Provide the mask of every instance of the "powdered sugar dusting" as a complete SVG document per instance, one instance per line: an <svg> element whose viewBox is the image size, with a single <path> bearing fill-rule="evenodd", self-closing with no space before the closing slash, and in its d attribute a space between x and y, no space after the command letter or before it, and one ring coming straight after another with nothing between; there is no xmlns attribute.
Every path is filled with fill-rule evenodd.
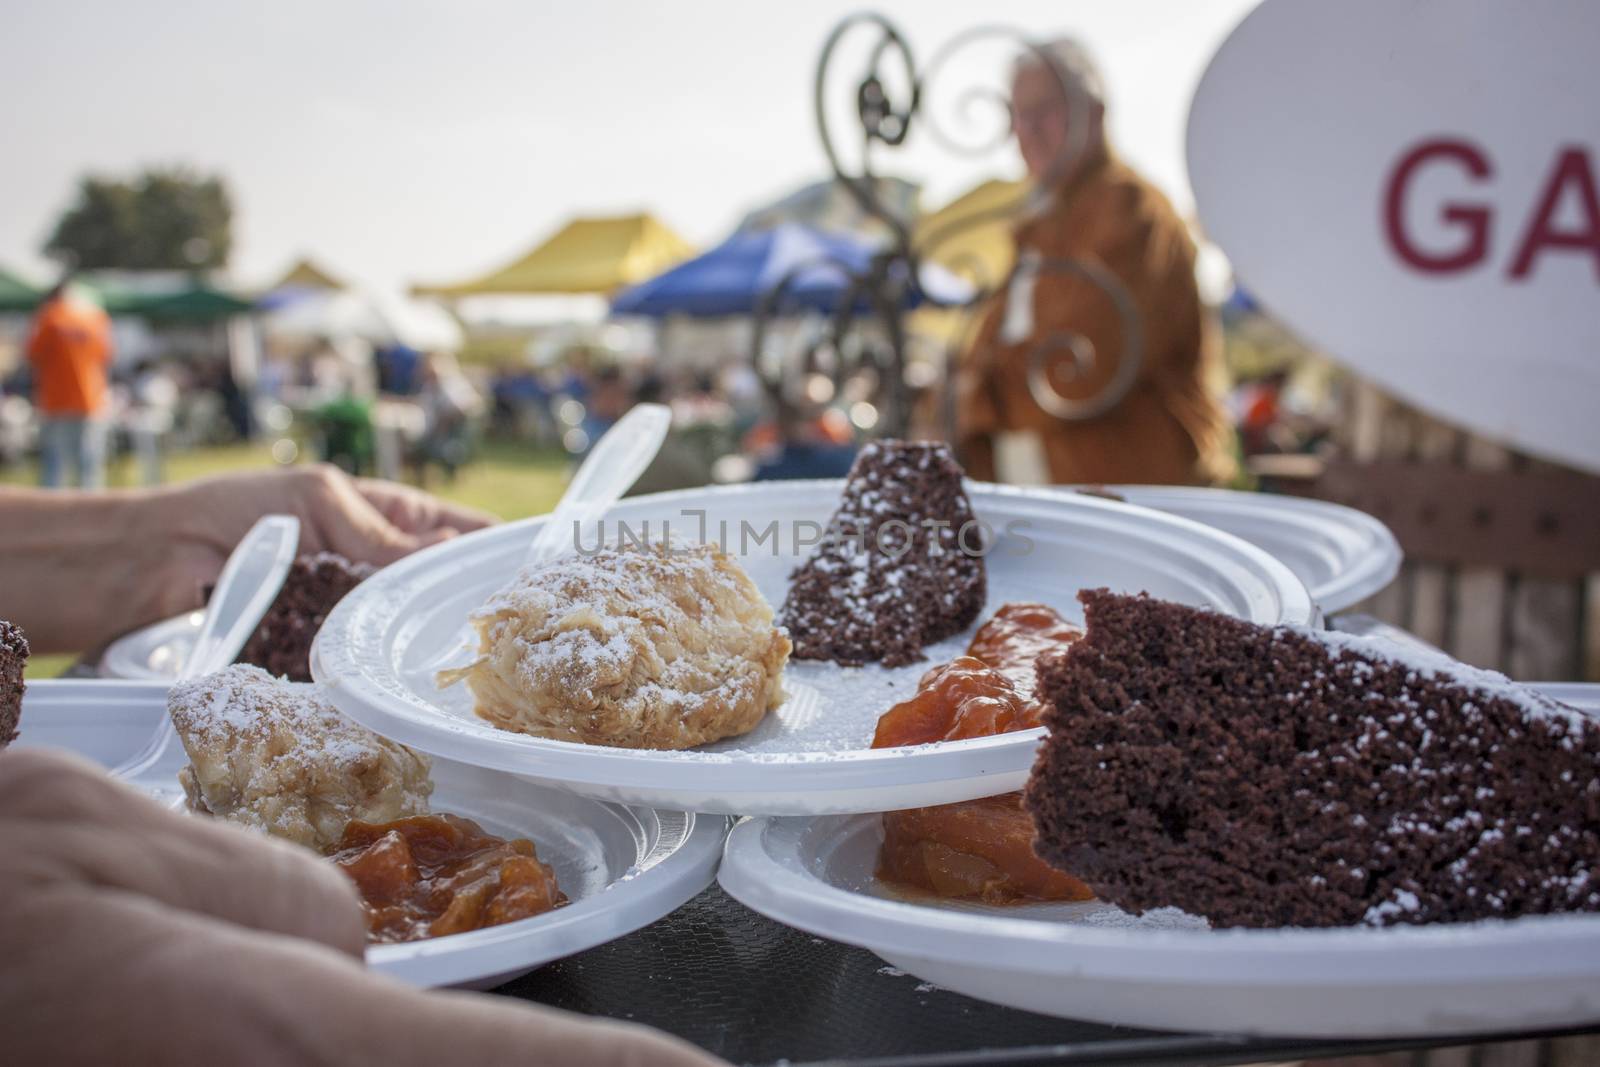
<svg viewBox="0 0 1600 1067"><path fill-rule="evenodd" d="M795 572L782 609L783 620L795 639L796 659L826 659L843 665L882 660L893 667L917 660L923 644L969 624L982 602L984 588L983 537L961 485L961 473L946 445L923 442L879 441L866 444L858 455L822 541L810 559Z"/></svg>
<svg viewBox="0 0 1600 1067"><path fill-rule="evenodd" d="M236 664L214 674L175 685L167 698L172 721L191 763L178 774L192 807L319 849L334 843L352 817L384 822L406 815L427 813L431 789L428 759L344 717L315 687L284 682L257 667Z"/></svg>
<svg viewBox="0 0 1600 1067"><path fill-rule="evenodd" d="M562 740L642 748L678 749L749 731L782 698L781 671L790 648L787 637L772 625L772 610L740 565L712 545L668 542L653 546L608 547L521 571L472 617L479 636L476 660L464 668L440 673L443 684L465 679L473 692L477 714L502 728Z"/></svg>
<svg viewBox="0 0 1600 1067"><path fill-rule="evenodd" d="M535 639L515 633L519 678L529 689L539 687L554 673L569 679L580 702L594 702L600 689L617 684L631 668L639 641L655 641L654 630L687 611L698 617L715 613L718 597L704 595L707 589L721 590L728 598L747 596L733 572L718 566L709 545L689 548L673 542L666 557L685 582L668 585L660 581L659 567L638 564L649 556L610 549L593 557L568 557L520 575L489 601L475 619L493 620L487 635L490 642L500 640L518 619L534 615L562 620L562 631ZM664 659L658 675L642 685L639 691L682 712L699 706L735 672L728 654L718 652L710 691L704 688L704 675L683 658ZM680 599L685 588L693 594L687 604ZM618 603L629 605L626 614L614 610Z"/></svg>
<svg viewBox="0 0 1600 1067"><path fill-rule="evenodd" d="M244 734L259 738L274 731L288 743L275 757L307 764L314 762L353 763L393 744L344 716L313 687L282 682L258 667L235 664L212 675L175 684L169 695L169 711L184 740L211 746L235 746Z"/></svg>
<svg viewBox="0 0 1600 1067"><path fill-rule="evenodd" d="M1441 676L1448 682L1472 688L1492 699L1501 699L1516 704L1528 717L1563 721L1573 730L1581 729L1589 720L1581 712L1513 681L1501 673L1467 665L1444 654L1378 637L1371 637L1283 625L1277 630L1307 637L1340 651ZM1353 665L1352 670L1359 671L1361 667Z"/></svg>

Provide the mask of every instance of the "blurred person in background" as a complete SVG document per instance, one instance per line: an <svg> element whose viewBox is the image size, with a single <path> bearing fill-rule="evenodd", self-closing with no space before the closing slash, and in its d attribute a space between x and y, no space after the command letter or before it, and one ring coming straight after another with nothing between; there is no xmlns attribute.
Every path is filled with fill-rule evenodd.
<svg viewBox="0 0 1600 1067"><path fill-rule="evenodd" d="M613 363L606 363L593 371L589 380L582 428L583 434L583 447L579 451L584 454L633 404L633 395L622 369Z"/></svg>
<svg viewBox="0 0 1600 1067"><path fill-rule="evenodd" d="M1221 353L1216 325L1201 301L1195 280L1195 246L1182 220L1162 193L1118 158L1106 138L1104 81L1090 56L1077 42L1062 38L1018 58L1012 76L1012 129L1035 192L1032 209L1016 227L1017 264L1007 286L991 306L955 376L956 439L967 469L974 477L1019 482L1211 484L1229 479L1233 464L1227 416L1205 383ZM1046 345L1046 372L1058 392L1071 400L1088 400L1110 387L1127 342L1118 308L1100 287L1072 273L1051 269L1058 260L1084 261L1112 273L1130 297L1143 334L1142 360L1130 390L1103 414L1071 422L1040 407L1029 387L1029 363L1036 349ZM1093 362L1074 371L1074 353L1051 340L1075 333L1093 345Z"/></svg>
<svg viewBox="0 0 1600 1067"><path fill-rule="evenodd" d="M733 359L725 363L720 374L720 390L732 410L735 434L741 436L748 432L764 417L766 410L766 393L759 376L754 367L746 359Z"/></svg>
<svg viewBox="0 0 1600 1067"><path fill-rule="evenodd" d="M138 460L143 485L157 485L164 480L163 445L175 427L181 394L179 386L170 368L155 358L144 358L134 368L129 393L130 402L125 418L134 453Z"/></svg>
<svg viewBox="0 0 1600 1067"><path fill-rule="evenodd" d="M852 466L856 451L853 429L847 416L837 408L811 401L803 395L797 396L779 395L774 421L758 425L745 436L743 450L757 459L753 479L759 481L844 477Z"/></svg>
<svg viewBox="0 0 1600 1067"><path fill-rule="evenodd" d="M689 431L685 412L678 403L678 398L671 398L672 424L667 436L645 471L627 492L631 496L702 486L712 482L712 463L716 456L708 456ZM663 403L669 400L665 383L659 375L649 372L639 380L634 393L634 403Z"/></svg>
<svg viewBox="0 0 1600 1067"><path fill-rule="evenodd" d="M484 399L463 373L453 354L436 350L422 360L416 399L423 412L423 433L412 458L417 484L426 487L430 465L436 463L444 469L447 481L454 482L459 468L468 460L471 450L472 422L484 409Z"/></svg>
<svg viewBox="0 0 1600 1067"><path fill-rule="evenodd" d="M94 490L104 486L107 439L108 378L113 352L110 319L103 310L73 294L69 279L64 279L48 292L36 313L26 351L33 370L33 401L39 417L40 484L52 488L64 485L67 465L72 466L75 485Z"/></svg>
<svg viewBox="0 0 1600 1067"><path fill-rule="evenodd" d="M346 336L329 336L321 339L309 357L310 386L302 400L310 403L318 454L321 459L353 474L372 473L376 468L376 433L373 416L373 403L377 395L377 365L371 346L358 338Z"/></svg>
<svg viewBox="0 0 1600 1067"><path fill-rule="evenodd" d="M1254 381L1242 383L1235 391L1234 400L1237 410L1235 416L1243 450L1246 456L1276 451L1291 451L1281 430L1284 411L1284 395L1290 376L1286 367L1274 370Z"/></svg>

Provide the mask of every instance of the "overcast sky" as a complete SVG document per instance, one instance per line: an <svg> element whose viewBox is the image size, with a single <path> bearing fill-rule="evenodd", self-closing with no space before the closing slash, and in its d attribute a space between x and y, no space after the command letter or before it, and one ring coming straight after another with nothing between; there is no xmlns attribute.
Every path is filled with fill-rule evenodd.
<svg viewBox="0 0 1600 1067"><path fill-rule="evenodd" d="M0 263L45 277L38 248L83 171L125 174L146 163L187 163L226 176L236 200L234 275L246 284L266 282L303 251L346 274L379 285L455 280L501 264L571 215L649 209L697 244L715 242L749 209L826 172L810 105L815 62L831 26L860 3L816 0L805 3L456 0L277 0L270 4L5 0L0 69L8 102L0 121ZM1108 79L1111 133L1124 154L1188 208L1181 138L1190 95L1214 49L1257 0L991 0L985 3L881 2L924 60L965 27L1002 22L1041 37L1075 33L1097 51ZM883 167L926 183L925 205L935 206L983 175L1016 171L1009 145L976 160L951 155L922 134L907 154ZM979 46L953 62L934 86L958 89L1000 71L1004 55ZM833 97L844 103L851 92L841 74Z"/></svg>

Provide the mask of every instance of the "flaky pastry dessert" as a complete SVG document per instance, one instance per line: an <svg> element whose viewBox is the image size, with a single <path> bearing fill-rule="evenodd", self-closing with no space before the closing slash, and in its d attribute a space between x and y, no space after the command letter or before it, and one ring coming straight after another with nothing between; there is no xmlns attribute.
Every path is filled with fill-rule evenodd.
<svg viewBox="0 0 1600 1067"><path fill-rule="evenodd" d="M259 668L237 664L214 674L176 685L168 696L170 717L191 763L178 774L190 807L323 852L340 842L351 820L379 823L428 812L430 760L347 719L312 688L285 684Z"/></svg>
<svg viewBox="0 0 1600 1067"><path fill-rule="evenodd" d="M749 732L782 698L781 673L790 651L789 638L773 625L773 611L739 563L710 544L604 548L523 571L471 618L478 637L477 659L466 667L440 673L441 685L465 680L474 697L477 714L500 728L551 739L642 749L682 749Z"/></svg>

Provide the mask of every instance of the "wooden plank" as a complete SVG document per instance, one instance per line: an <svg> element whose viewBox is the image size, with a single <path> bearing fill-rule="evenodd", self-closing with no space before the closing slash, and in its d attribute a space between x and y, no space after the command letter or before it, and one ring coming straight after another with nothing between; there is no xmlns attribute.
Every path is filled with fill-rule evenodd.
<svg viewBox="0 0 1600 1067"><path fill-rule="evenodd" d="M1600 477L1566 469L1532 465L1524 459L1520 467L1491 471L1414 458L1386 458L1373 461L1329 460L1316 487L1320 497L1381 515L1411 560L1506 569L1546 578L1573 579L1600 571Z"/></svg>
<svg viewBox="0 0 1600 1067"><path fill-rule="evenodd" d="M1377 459L1383 418L1392 403L1384 393L1368 381L1358 379L1352 381L1347 401L1347 417L1336 424L1334 430L1337 443L1343 451L1358 460Z"/></svg>
<svg viewBox="0 0 1600 1067"><path fill-rule="evenodd" d="M1581 679L1580 646L1582 619L1581 586L1577 583L1520 577L1514 581L1509 592L1508 610L1506 670L1513 678L1528 681L1569 681Z"/></svg>
<svg viewBox="0 0 1600 1067"><path fill-rule="evenodd" d="M1545 1063L1549 1067L1592 1067L1596 1064L1600 1064L1600 1036L1590 1035L1581 1035L1556 1039L1546 1042L1547 1052Z"/></svg>
<svg viewBox="0 0 1600 1067"><path fill-rule="evenodd" d="M1473 1067L1476 1050L1470 1046L1458 1046L1447 1048L1425 1050L1418 1055L1417 1067Z"/></svg>
<svg viewBox="0 0 1600 1067"><path fill-rule="evenodd" d="M1499 568L1481 567L1462 567L1457 576L1452 632L1444 648L1460 659L1481 667L1500 669L1504 664L1503 620L1505 616L1506 576ZM1481 438L1468 437L1463 450L1463 462L1470 468L1484 470L1504 469L1510 465L1510 455L1503 447Z"/></svg>
<svg viewBox="0 0 1600 1067"><path fill-rule="evenodd" d="M1579 680L1582 670L1582 600L1583 584L1582 580L1540 578L1524 574L1517 576L1511 588L1508 605L1507 668L1512 677L1522 680ZM1564 468L1534 460L1523 460L1518 463L1519 473L1531 477L1552 471L1565 473Z"/></svg>
<svg viewBox="0 0 1600 1067"><path fill-rule="evenodd" d="M1591 682L1600 682L1600 574L1594 574L1587 579L1585 592L1584 633L1584 679Z"/></svg>
<svg viewBox="0 0 1600 1067"><path fill-rule="evenodd" d="M1418 561L1414 567L1407 627L1412 633L1431 644L1442 648L1448 640L1454 592L1454 569L1443 564ZM1417 460L1429 463L1445 463L1457 459L1461 448L1461 434L1454 427L1435 419L1424 417L1419 420L1415 453Z"/></svg>
<svg viewBox="0 0 1600 1067"><path fill-rule="evenodd" d="M1500 1042L1481 1046L1478 1051L1477 1067L1540 1067L1543 1042L1537 1041Z"/></svg>
<svg viewBox="0 0 1600 1067"><path fill-rule="evenodd" d="M1363 391L1359 395L1361 412L1352 446L1353 458L1366 461L1409 458L1415 421L1411 411L1369 383L1363 383ZM1366 611L1383 621L1405 627L1410 588L1410 566L1404 566L1396 580L1366 602ZM1398 506L1399 501L1377 498L1368 510L1382 521Z"/></svg>

